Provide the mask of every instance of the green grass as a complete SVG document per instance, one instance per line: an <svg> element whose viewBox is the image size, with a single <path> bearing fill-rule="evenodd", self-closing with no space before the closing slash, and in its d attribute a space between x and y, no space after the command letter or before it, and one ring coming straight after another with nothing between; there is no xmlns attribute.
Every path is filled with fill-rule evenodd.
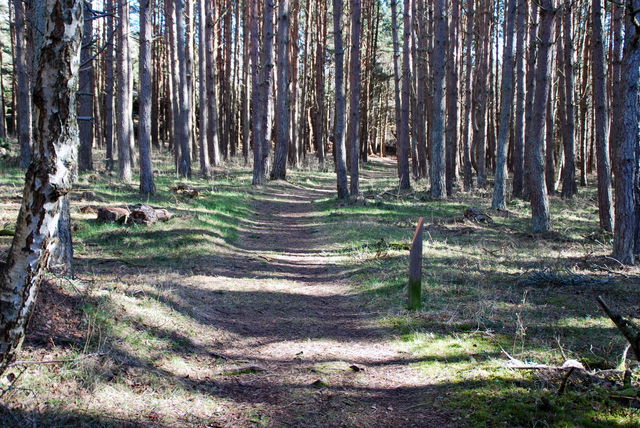
<svg viewBox="0 0 640 428"><path fill-rule="evenodd" d="M7 394L0 410L0 426L11 426L11 421L32 420L47 426L121 426L125 423L146 424L158 421L170 426L206 425L226 398L213 395L215 387L211 379L217 376L217 360L204 345L212 334L210 326L198 318L198 309L185 306L175 291L176 283L191 271L213 263L213 258L233 251L242 229L253 215L248 172L232 169L211 179L181 180L170 172L170 165L159 163L155 177L158 193L150 198L142 197L134 186L119 184L113 174L103 172L81 174L72 194L75 262L80 281L49 275L45 287L58 297L40 297L53 313L50 317L54 324L67 315L62 308L74 304L79 324L73 325L81 339L68 345L59 344L60 339L54 336L53 342L45 345L27 345L21 357L25 359L68 359L90 354L102 354L74 363L31 366L20 378L19 388ZM169 210L174 216L170 221L144 226L97 223L94 214L83 214L78 210L83 206L118 206L145 203ZM14 197L10 210L2 213L5 228L13 230L25 172L4 161L0 161L0 190L3 198ZM178 184L186 184L197 189L200 197L190 198L177 195L170 188ZM107 202L77 200L84 191L90 191ZM2 245L8 245L11 237L2 237ZM186 415L180 410L189 408L190 414Z"/></svg>

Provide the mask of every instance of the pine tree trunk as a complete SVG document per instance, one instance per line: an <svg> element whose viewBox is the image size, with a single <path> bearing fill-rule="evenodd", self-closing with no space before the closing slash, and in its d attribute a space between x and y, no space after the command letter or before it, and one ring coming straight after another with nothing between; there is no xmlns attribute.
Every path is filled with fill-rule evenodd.
<svg viewBox="0 0 640 428"><path fill-rule="evenodd" d="M333 0L334 31L335 71L335 127L334 136L337 182L337 193L339 199L345 199L349 197L349 192L347 182L345 143L345 126L346 106L344 86L344 52L342 36L342 26L343 0Z"/></svg>
<svg viewBox="0 0 640 428"><path fill-rule="evenodd" d="M411 0L404 0L404 6L403 19L404 23L403 40L402 71L402 84L400 117L398 133L398 159L400 178L400 189L410 189L409 153L410 141L410 114L411 92L410 42L410 40L412 30L411 25L411 13L410 4Z"/></svg>
<svg viewBox="0 0 640 428"><path fill-rule="evenodd" d="M105 105L104 109L105 119L105 126L104 135L106 146L106 169L111 172L114 167L114 119L113 103L114 99L114 72L113 67L115 31L114 33L113 15L116 11L114 5L113 0L106 0L105 10L109 14L106 18L106 30L105 63Z"/></svg>
<svg viewBox="0 0 640 428"><path fill-rule="evenodd" d="M550 230L549 204L546 183L545 184L544 133L545 127L540 125L546 122L546 109L549 96L549 74L551 50L553 39L553 25L555 10L552 0L542 0L539 10L540 22L535 76L536 80L533 107L533 125L531 145L530 178L532 218L532 229L534 233L542 233Z"/></svg>
<svg viewBox="0 0 640 428"><path fill-rule="evenodd" d="M401 150L400 134L402 126L401 123L401 115L402 107L400 95L400 80L399 63L400 52L398 35L397 10L397 6L398 0L390 0L391 11L392 33L393 55L394 81L394 101L395 123L396 145L395 143L398 155ZM406 159L407 164L406 168L402 163L406 161L401 156L397 156L398 164L398 176L401 178L403 174L402 169L408 169L408 159ZM404 174L409 174L405 170Z"/></svg>
<svg viewBox="0 0 640 428"><path fill-rule="evenodd" d="M447 66L446 61L447 35L446 0L435 0L434 19L434 47L432 56L433 72L433 104L431 126L431 196L436 199L446 197L446 190L445 139L445 116L446 112L445 105L445 74Z"/></svg>
<svg viewBox="0 0 640 428"><path fill-rule="evenodd" d="M533 125L534 116L533 111L536 81L535 75L536 67L536 60L538 45L537 41L538 33L538 6L532 2L529 9L532 22L529 29L528 52L527 60L526 83L525 122L525 151L523 185L523 192L522 197L525 201L530 199L531 184L530 175L531 167L533 134L537 128L540 128L540 124Z"/></svg>
<svg viewBox="0 0 640 428"><path fill-rule="evenodd" d="M350 192L351 196L357 196L360 194L359 185L359 157L360 135L360 104L362 83L361 78L361 0L351 0L351 33L350 94L350 115L348 135L349 139L348 143L351 149L350 168Z"/></svg>
<svg viewBox="0 0 640 428"><path fill-rule="evenodd" d="M619 138L615 143L616 152L615 157L615 220L613 250L613 256L623 264L634 265L634 245L637 223L635 208L634 192L636 183L636 151L638 143L638 118L639 108L638 101L640 78L640 45L638 41L640 30L635 24L632 17L627 14L625 18L625 41L621 74L622 78L623 101L621 127ZM640 9L640 0L627 0L627 9L635 11Z"/></svg>
<svg viewBox="0 0 640 428"><path fill-rule="evenodd" d="M463 126L466 132L463 132L463 185L465 191L470 191L473 186L472 165L471 152L472 140L474 133L474 126L472 122L472 108L473 104L472 95L472 83L476 77L473 74L473 40L475 24L474 9L474 0L467 0L467 19L466 46L465 93L465 100Z"/></svg>
<svg viewBox="0 0 640 428"><path fill-rule="evenodd" d="M76 163L75 155L78 142L78 130L76 120L75 92L79 65L83 23L82 18L83 4L81 0L52 0L37 4L36 25L44 30L34 89L35 124L34 161L28 169L21 208L12 245L0 278L0 374L4 372L9 364L15 359L24 339L26 325L34 305L40 281L55 243L59 215L63 199L71 189L72 171Z"/></svg>
<svg viewBox="0 0 640 428"><path fill-rule="evenodd" d="M563 198L571 198L577 194L576 172L575 159L575 120L574 81L573 50L574 51L572 28L572 9L568 9L563 16L564 66L564 85L565 115L566 119L563 129L564 161L564 165L562 171L562 189L561 194ZM611 196L610 183L610 172L607 173L609 182L609 197Z"/></svg>
<svg viewBox="0 0 640 428"><path fill-rule="evenodd" d="M492 209L506 210L505 194L506 196L507 164L507 147L510 130L513 99L514 91L513 78L514 54L513 45L515 22L516 6L517 0L507 0L506 11L506 32L503 52L502 87L502 95L497 150L497 158L494 191L493 196Z"/></svg>
<svg viewBox="0 0 640 428"><path fill-rule="evenodd" d="M140 192L147 195L154 194L156 189L154 184L153 169L151 157L151 118L152 98L154 95L152 91L152 50L151 45L153 36L151 0L140 0L140 39L139 62L139 80L140 84L139 99L139 129L138 133L139 145L140 177Z"/></svg>
<svg viewBox="0 0 640 428"><path fill-rule="evenodd" d="M206 4L207 0L198 0L199 12L198 32L199 34L199 80L198 84L199 94L199 147L200 173L202 177L209 177L211 172L209 157L208 137L209 127L209 116L208 109L209 103L207 99L207 57L208 53L207 42L207 25Z"/></svg>
<svg viewBox="0 0 640 428"><path fill-rule="evenodd" d="M613 231L612 192L611 185L611 172L608 136L609 130L608 108L606 91L605 56L603 43L602 14L602 0L594 0L592 7L592 47L593 51L592 58L593 94L595 114L595 126L594 130L596 142L598 193L600 227L607 231ZM565 18L565 31L570 31L570 18Z"/></svg>
<svg viewBox="0 0 640 428"><path fill-rule="evenodd" d="M179 70L180 74L179 85L177 89L180 106L177 127L176 138L181 150L178 168L179 175L186 178L191 178L191 133L190 124L191 108L187 56L188 56L186 39L187 35L184 13L185 0L174 0L176 5L175 9L176 15L176 27L177 53Z"/></svg>
<svg viewBox="0 0 640 428"><path fill-rule="evenodd" d="M28 39L26 19L26 2L23 0L13 0L15 25L15 56L16 82L17 86L16 97L16 101L18 124L18 139L20 147L20 168L27 168L31 160L31 148L33 132L32 125L32 103L29 74L30 74L28 57L29 53L28 48Z"/></svg>
<svg viewBox="0 0 640 428"><path fill-rule="evenodd" d="M290 106L289 91L289 74L290 70L289 51L290 40L289 33L290 12L289 0L279 0L278 13L277 46L277 94L276 119L278 122L276 128L276 146L274 160L271 175L271 179L286 179L286 171L288 154L290 139L290 117L289 110Z"/></svg>
<svg viewBox="0 0 640 428"><path fill-rule="evenodd" d="M206 62L207 70L206 77L207 93L206 95L208 120L207 135L207 140L209 157L213 166L219 166L221 162L219 139L219 133L218 98L216 80L215 35L215 22L213 0L210 0L210 4L206 11L206 21L207 29L205 38L207 47L206 52Z"/></svg>
<svg viewBox="0 0 640 428"><path fill-rule="evenodd" d="M131 94L129 91L129 82L130 78L129 69L130 56L129 43L129 3L119 3L119 10L120 21L118 27L118 45L116 57L117 59L117 88L116 103L119 177L122 182L129 183L132 178L131 155L131 117L130 112Z"/></svg>
<svg viewBox="0 0 640 428"><path fill-rule="evenodd" d="M454 185L457 179L458 131L458 34L459 6L458 0L452 0L451 9L452 7L451 20L449 26L449 42L447 48L447 66L448 66L446 83L447 87L447 100L446 145L446 189L448 197L453 195Z"/></svg>
<svg viewBox="0 0 640 428"><path fill-rule="evenodd" d="M93 170L92 158L94 118L93 111L94 94L93 90L94 84L94 59L92 59L93 51L93 21L90 16L91 4L85 0L85 19L83 33L83 44L81 52L81 68L79 74L79 86L77 94L78 98L78 113L80 144L79 151L79 171L88 171Z"/></svg>
<svg viewBox="0 0 640 428"><path fill-rule="evenodd" d="M522 197L523 190L524 164L524 143L525 123L524 119L525 89L525 74L524 63L525 55L524 46L527 21L526 22L527 2L523 0L520 0L518 5L517 18L516 57L516 92L517 90L514 126L515 137L514 141L513 160L512 164L513 174L512 195L517 198Z"/></svg>
<svg viewBox="0 0 640 428"><path fill-rule="evenodd" d="M324 30L326 15L324 8L324 1L317 1L317 14L318 24L316 28L318 29L316 44L316 60L314 76L315 76L315 94L316 100L314 108L313 127L313 134L320 168L324 169L325 157L324 143L325 139L324 135L325 105L324 100L325 48Z"/></svg>

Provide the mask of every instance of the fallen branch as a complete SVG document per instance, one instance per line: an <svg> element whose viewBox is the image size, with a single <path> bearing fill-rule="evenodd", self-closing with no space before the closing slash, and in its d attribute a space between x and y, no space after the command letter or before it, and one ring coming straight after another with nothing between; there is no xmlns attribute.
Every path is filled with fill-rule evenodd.
<svg viewBox="0 0 640 428"><path fill-rule="evenodd" d="M12 367L20 365L24 366L25 365L39 365L58 364L70 362L75 362L94 357L95 356L102 356L106 354L100 353L92 353L73 359L46 360L20 360L12 363L7 367Z"/></svg>
<svg viewBox="0 0 640 428"><path fill-rule="evenodd" d="M610 309L601 296L597 296L597 301L599 305L605 313L614 323L618 329L628 341L637 359L640 359L640 327L632 321L626 319L619 314Z"/></svg>
<svg viewBox="0 0 640 428"><path fill-rule="evenodd" d="M542 286L546 285L567 286L600 285L604 285L609 283L608 279L595 278L587 275L577 274L568 269L562 274L547 269L531 271L518 280L518 285L525 286Z"/></svg>

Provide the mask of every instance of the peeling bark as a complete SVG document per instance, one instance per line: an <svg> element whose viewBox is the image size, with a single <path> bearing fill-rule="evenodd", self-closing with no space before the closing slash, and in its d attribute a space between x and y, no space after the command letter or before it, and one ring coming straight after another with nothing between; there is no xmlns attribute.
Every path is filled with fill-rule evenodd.
<svg viewBox="0 0 640 428"><path fill-rule="evenodd" d="M33 99L35 110L35 132L33 159L27 172L22 204L16 226L16 231L0 281L0 374L14 360L21 347L24 337L26 324L34 305L38 287L56 241L60 213L65 195L70 191L73 173L76 163L75 152L78 142L78 132L75 101L82 34L83 1L79 0L45 0L38 5L37 23L43 32Z"/></svg>

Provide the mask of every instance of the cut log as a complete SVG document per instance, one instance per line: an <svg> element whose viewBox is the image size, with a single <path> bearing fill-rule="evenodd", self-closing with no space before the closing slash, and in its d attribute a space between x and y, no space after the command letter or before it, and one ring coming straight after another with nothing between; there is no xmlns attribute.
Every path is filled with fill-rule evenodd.
<svg viewBox="0 0 640 428"><path fill-rule="evenodd" d="M127 223L149 225L159 221L167 221L173 216L165 209L157 209L145 204L141 204L127 207L131 213L127 222Z"/></svg>
<svg viewBox="0 0 640 428"><path fill-rule="evenodd" d="M489 223L489 224L493 223L493 219L479 209L474 207L468 207L464 212L464 217L467 219L477 223Z"/></svg>
<svg viewBox="0 0 640 428"><path fill-rule="evenodd" d="M111 222L126 223L129 216L130 212L127 208L115 207L102 207L98 209L97 220L99 222Z"/></svg>
<svg viewBox="0 0 640 428"><path fill-rule="evenodd" d="M167 221L171 219L173 215L168 210L155 208L145 204L139 204L126 207L104 207L98 209L98 214L97 221L102 222L114 222L126 224L134 224L149 225L159 221Z"/></svg>

